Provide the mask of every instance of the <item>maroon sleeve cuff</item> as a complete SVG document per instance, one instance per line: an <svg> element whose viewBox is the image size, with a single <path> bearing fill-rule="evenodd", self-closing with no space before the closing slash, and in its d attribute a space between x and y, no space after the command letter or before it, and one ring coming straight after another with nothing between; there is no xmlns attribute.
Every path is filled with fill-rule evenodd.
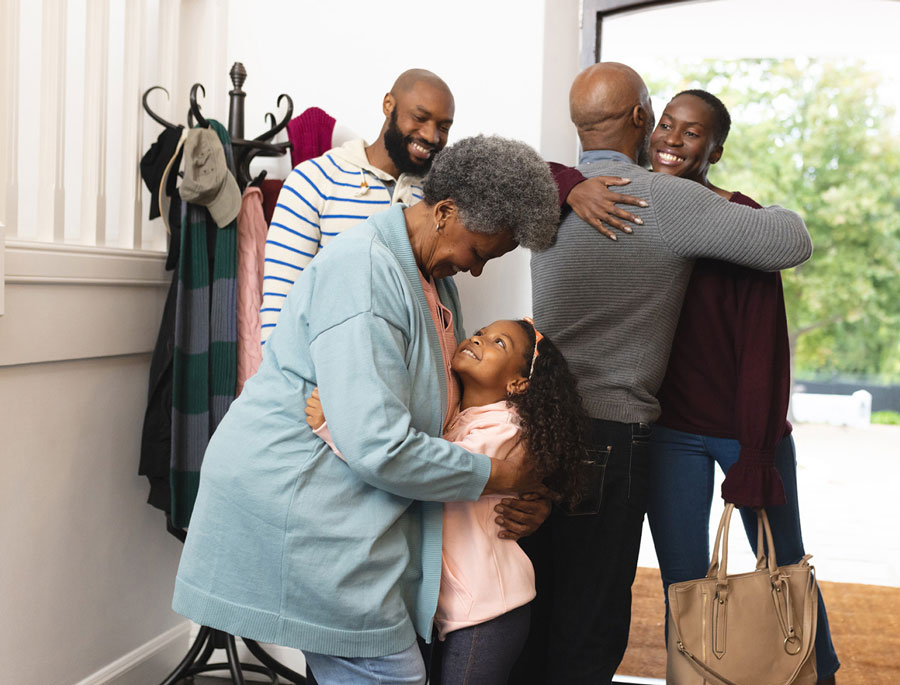
<svg viewBox="0 0 900 685"><path fill-rule="evenodd" d="M773 462L766 462L746 460L742 457L729 470L722 485L722 498L727 502L733 503L737 506L763 507L786 504L786 500L783 482Z"/></svg>
<svg viewBox="0 0 900 685"><path fill-rule="evenodd" d="M574 186L587 179L577 169L553 162L547 162L558 188L559 202L560 207L563 207L570 192Z"/></svg>

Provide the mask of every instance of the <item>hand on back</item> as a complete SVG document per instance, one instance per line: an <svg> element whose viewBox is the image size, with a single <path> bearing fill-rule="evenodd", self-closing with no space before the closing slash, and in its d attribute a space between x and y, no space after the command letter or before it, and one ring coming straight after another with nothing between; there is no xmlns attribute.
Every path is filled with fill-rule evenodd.
<svg viewBox="0 0 900 685"><path fill-rule="evenodd" d="M620 186L630 184L630 179L606 176L597 176L587 179L574 186L567 196L566 202L576 214L607 238L617 240L616 235L606 226L608 225L627 234L633 233L633 229L623 222L627 221L639 225L643 223L641 218L622 208L616 206L616 204L626 204L641 207L648 207L647 202L636 197L611 191L608 186Z"/></svg>

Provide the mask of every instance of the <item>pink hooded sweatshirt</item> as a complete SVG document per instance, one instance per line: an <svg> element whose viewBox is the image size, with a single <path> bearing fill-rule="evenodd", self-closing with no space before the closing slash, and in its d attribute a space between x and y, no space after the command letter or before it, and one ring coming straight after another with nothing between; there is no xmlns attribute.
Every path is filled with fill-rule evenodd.
<svg viewBox="0 0 900 685"><path fill-rule="evenodd" d="M449 502L444 504L442 554L442 576L435 621L441 640L449 632L490 620L530 602L535 596L534 571L529 558L515 541L498 538L501 527L495 522L497 515L494 508L506 495L487 495L473 502ZM525 447L521 442L517 416L505 400L492 404L464 409L448 425L443 437L472 452L484 454L493 459L504 459Z"/></svg>

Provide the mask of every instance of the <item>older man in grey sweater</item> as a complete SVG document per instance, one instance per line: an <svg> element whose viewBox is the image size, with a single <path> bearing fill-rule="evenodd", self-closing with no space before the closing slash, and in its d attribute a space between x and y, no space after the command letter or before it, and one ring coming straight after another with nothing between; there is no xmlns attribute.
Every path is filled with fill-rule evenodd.
<svg viewBox="0 0 900 685"><path fill-rule="evenodd" d="M643 168L654 121L647 88L638 74L623 64L600 62L578 75L570 92L570 110L584 149L578 169L586 176L606 175L632 178L628 193L647 201L649 207L633 209L644 222L631 237L615 242L603 239L593 228L572 213L562 222L554 247L532 256L533 301L536 326L556 343L570 364L592 424L595 457L593 489L579 516L555 512L533 539L522 541L535 564L538 584L530 641L511 683L609 683L627 646L631 598L647 496L649 424L660 414L655 394L662 381L694 258L715 258L767 271L794 267L811 257L811 239L799 215L778 207L757 210L730 202L697 183L663 174L653 174Z"/></svg>

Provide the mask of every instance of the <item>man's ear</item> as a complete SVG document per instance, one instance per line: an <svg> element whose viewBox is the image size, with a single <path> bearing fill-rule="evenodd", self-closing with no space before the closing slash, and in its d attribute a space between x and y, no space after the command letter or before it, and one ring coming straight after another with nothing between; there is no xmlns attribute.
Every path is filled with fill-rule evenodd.
<svg viewBox="0 0 900 685"><path fill-rule="evenodd" d="M506 387L507 395L523 394L528 388L529 384L529 379L520 376L519 378L513 379L508 382Z"/></svg>
<svg viewBox="0 0 900 685"><path fill-rule="evenodd" d="M721 158L723 153L723 145L716 145L711 152L709 156L708 160L710 164L714 164L718 162Z"/></svg>
<svg viewBox="0 0 900 685"><path fill-rule="evenodd" d="M632 113L632 121L635 127L641 130L645 130L648 114L646 110L642 105L639 104L634 106Z"/></svg>
<svg viewBox="0 0 900 685"><path fill-rule="evenodd" d="M395 97L389 92L385 94L383 101L383 112L386 117L390 117L396 105Z"/></svg>

